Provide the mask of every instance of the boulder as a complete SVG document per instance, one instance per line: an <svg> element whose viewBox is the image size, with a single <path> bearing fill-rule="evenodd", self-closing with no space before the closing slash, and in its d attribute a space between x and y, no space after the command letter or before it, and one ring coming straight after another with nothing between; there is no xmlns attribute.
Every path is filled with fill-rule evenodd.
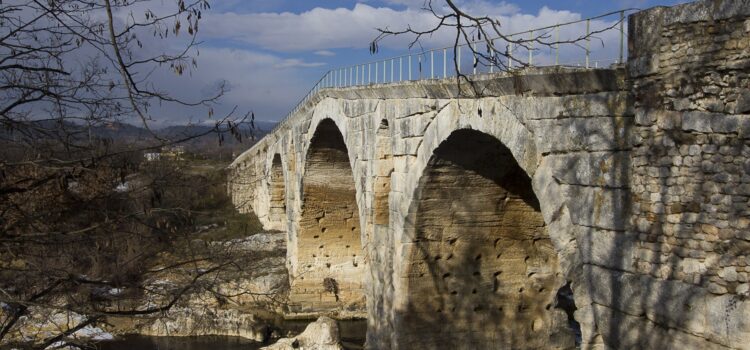
<svg viewBox="0 0 750 350"><path fill-rule="evenodd" d="M273 345L261 348L261 350L290 350L294 349L317 350L342 350L344 349L340 342L339 331L336 321L328 317L322 316L316 321L309 324L301 334L293 338L283 338Z"/></svg>

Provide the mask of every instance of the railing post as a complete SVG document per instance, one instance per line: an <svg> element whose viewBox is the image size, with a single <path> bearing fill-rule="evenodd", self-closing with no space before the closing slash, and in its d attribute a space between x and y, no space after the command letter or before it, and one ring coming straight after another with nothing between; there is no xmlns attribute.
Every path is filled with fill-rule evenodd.
<svg viewBox="0 0 750 350"><path fill-rule="evenodd" d="M417 58L418 62L417 66L418 70L418 79L416 80L421 80L422 78L422 59L421 61L422 55L418 53Z"/></svg>
<svg viewBox="0 0 750 350"><path fill-rule="evenodd" d="M620 41L619 60L619 64L623 64L624 54L624 10L620 12L620 21L619 25L620 33Z"/></svg>
<svg viewBox="0 0 750 350"><path fill-rule="evenodd" d="M471 50L472 48L473 62L473 75L476 75L477 73L477 69L478 61L476 53L476 43L472 43Z"/></svg>
<svg viewBox="0 0 750 350"><path fill-rule="evenodd" d="M411 81L412 79L412 57L411 53L408 57L408 80Z"/></svg>
<svg viewBox="0 0 750 350"><path fill-rule="evenodd" d="M403 60L403 56L399 57L399 82L403 81L403 71L402 66Z"/></svg>
<svg viewBox="0 0 750 350"><path fill-rule="evenodd" d="M392 83L396 73L393 73L396 71L395 67L396 63L396 60L392 58L391 59L391 83Z"/></svg>
<svg viewBox="0 0 750 350"><path fill-rule="evenodd" d="M532 29L530 32L530 38L528 48L528 62L529 66L532 66L533 64L533 44L534 32Z"/></svg>
<svg viewBox="0 0 750 350"><path fill-rule="evenodd" d="M434 79L434 50L431 50L430 53L430 68L431 66L430 75L430 79Z"/></svg>
<svg viewBox="0 0 750 350"><path fill-rule="evenodd" d="M354 82L354 76L353 78L354 70L354 66L350 67L349 78L349 86L352 86Z"/></svg>
<svg viewBox="0 0 750 350"><path fill-rule="evenodd" d="M509 69L512 68L512 62L513 64L512 56L513 48L513 44L514 43L510 42L508 44L508 55L507 53L508 61L508 67ZM508 39L511 40L512 40L512 36L509 36Z"/></svg>
<svg viewBox="0 0 750 350"><path fill-rule="evenodd" d="M379 64L375 63L375 84L379 83L378 82L378 65Z"/></svg>
<svg viewBox="0 0 750 350"><path fill-rule="evenodd" d="M359 85L360 70L360 66L358 65L356 65L355 68L355 85Z"/></svg>
<svg viewBox="0 0 750 350"><path fill-rule="evenodd" d="M490 69L490 73L492 73L494 72L495 60L495 56L494 39L493 39L491 40L490 41L490 54L491 60Z"/></svg>
<svg viewBox="0 0 750 350"><path fill-rule="evenodd" d="M387 74L387 68L386 64L387 62L385 59L383 62L383 73L382 82L385 83L386 83L387 79L386 80Z"/></svg>
<svg viewBox="0 0 750 350"><path fill-rule="evenodd" d="M555 28L555 64L556 66L559 65L559 50L560 42L559 35L560 29L559 31L559 26L556 25Z"/></svg>
<svg viewBox="0 0 750 350"><path fill-rule="evenodd" d="M371 74L371 65L372 64L368 63L368 76L367 83L370 84L372 83Z"/></svg>
<svg viewBox="0 0 750 350"><path fill-rule="evenodd" d="M590 32L590 21L588 18L586 21L586 51L585 64L585 68L589 69L590 44L590 40L589 36Z"/></svg>
<svg viewBox="0 0 750 350"><path fill-rule="evenodd" d="M457 55L456 59L457 67L456 71L457 70L456 74L458 75L460 74L461 66L461 45L459 45L456 47L457 51Z"/></svg>
<svg viewBox="0 0 750 350"><path fill-rule="evenodd" d="M443 51L443 78L447 78L447 48L444 48Z"/></svg>

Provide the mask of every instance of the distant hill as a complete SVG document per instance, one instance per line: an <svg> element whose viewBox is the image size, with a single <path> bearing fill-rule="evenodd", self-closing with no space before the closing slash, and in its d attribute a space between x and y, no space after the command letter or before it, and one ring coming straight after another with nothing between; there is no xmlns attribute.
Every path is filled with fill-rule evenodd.
<svg viewBox="0 0 750 350"><path fill-rule="evenodd" d="M270 131L278 123L261 121L255 123L255 130L252 130L249 124L243 124L239 126L239 139L229 133L217 133L211 125L173 125L152 130L158 137L174 141L186 140L180 144L189 152L225 158L241 153ZM52 120L26 121L28 128L20 127L12 132L7 129L0 129L0 141L8 141L12 142L21 138L46 139L73 139L84 140L90 137L111 140L118 143L137 144L152 144L154 137L149 131L142 127L125 123L115 122L95 126L88 128L82 125L65 121ZM226 126L222 126L221 130L226 132Z"/></svg>

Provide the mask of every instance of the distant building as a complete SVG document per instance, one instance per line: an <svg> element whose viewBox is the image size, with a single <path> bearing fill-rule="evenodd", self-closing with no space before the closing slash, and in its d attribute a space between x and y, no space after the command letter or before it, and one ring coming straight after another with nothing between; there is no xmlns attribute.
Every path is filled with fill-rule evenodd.
<svg viewBox="0 0 750 350"><path fill-rule="evenodd" d="M161 153L155 152L144 153L144 159L145 157L146 161L156 161L161 159Z"/></svg>

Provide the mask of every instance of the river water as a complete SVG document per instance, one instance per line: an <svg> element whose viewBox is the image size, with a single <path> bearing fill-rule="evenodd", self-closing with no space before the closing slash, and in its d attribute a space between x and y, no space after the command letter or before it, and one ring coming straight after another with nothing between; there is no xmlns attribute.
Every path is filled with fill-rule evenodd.
<svg viewBox="0 0 750 350"><path fill-rule="evenodd" d="M98 344L100 350L255 350L265 345L257 342L237 337L209 336L183 337L155 337L149 336L129 335L110 341L102 342Z"/></svg>
<svg viewBox="0 0 750 350"><path fill-rule="evenodd" d="M255 350L268 344L261 343L238 337L214 336L174 337L166 337L127 335L111 341L104 341L97 344L100 350ZM362 349L365 341L366 325L366 320L351 320L343 321L338 321L342 343L347 350L355 350ZM315 320L285 320L281 326L285 333L300 334L308 324Z"/></svg>

